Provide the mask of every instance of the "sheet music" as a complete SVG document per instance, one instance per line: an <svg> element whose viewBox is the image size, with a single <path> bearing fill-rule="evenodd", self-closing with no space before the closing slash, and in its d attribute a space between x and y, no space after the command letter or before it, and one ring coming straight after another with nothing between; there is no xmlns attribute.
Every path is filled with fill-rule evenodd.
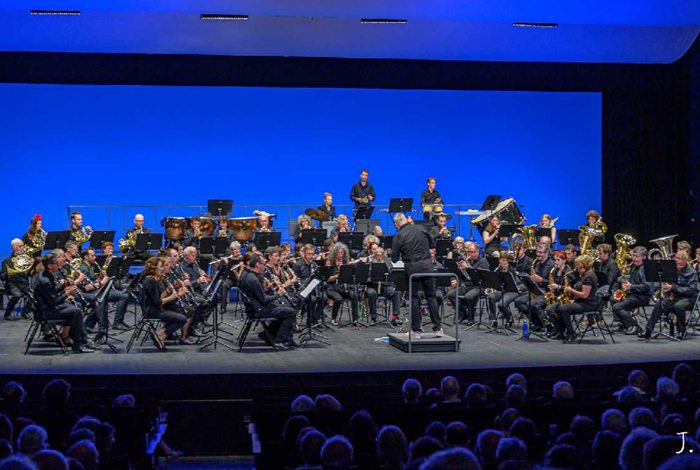
<svg viewBox="0 0 700 470"><path fill-rule="evenodd" d="M302 299L306 299L311 293L320 283L321 282L319 279L313 278L306 287L299 295Z"/></svg>

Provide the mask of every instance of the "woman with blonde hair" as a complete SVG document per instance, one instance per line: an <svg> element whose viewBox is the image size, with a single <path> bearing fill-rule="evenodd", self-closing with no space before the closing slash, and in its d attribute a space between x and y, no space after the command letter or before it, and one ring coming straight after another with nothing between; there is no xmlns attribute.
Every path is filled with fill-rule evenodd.
<svg viewBox="0 0 700 470"><path fill-rule="evenodd" d="M597 306L597 300L595 295L598 287L598 282L597 277L593 269L594 259L588 255L581 255L576 258L575 265L575 269L579 277L573 286L567 286L563 288L564 294L568 294L573 302L559 305L556 309L556 313L558 321L558 330L562 332L566 330L565 342L573 342L577 336L571 321L571 316L575 314L594 312Z"/></svg>

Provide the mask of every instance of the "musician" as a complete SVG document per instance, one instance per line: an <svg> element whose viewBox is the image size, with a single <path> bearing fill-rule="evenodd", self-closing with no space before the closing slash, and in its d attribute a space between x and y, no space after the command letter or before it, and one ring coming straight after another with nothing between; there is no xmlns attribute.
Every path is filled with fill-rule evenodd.
<svg viewBox="0 0 700 470"><path fill-rule="evenodd" d="M163 323L163 327L156 331L151 333L151 338L158 350L165 351L165 340L179 330L181 330L181 341L186 344L193 344L194 340L186 336L192 322L192 316L188 319L186 315L173 309L177 302L188 293L186 286L172 289L164 281L169 273L170 264L167 258L162 256L157 256L149 259L145 264L142 291L144 314L147 318L160 319Z"/></svg>
<svg viewBox="0 0 700 470"><path fill-rule="evenodd" d="M550 215L545 213L541 216L539 227L541 229L551 229L551 236L549 237L550 243L551 247L552 241L556 240L556 229L553 224L552 219Z"/></svg>
<svg viewBox="0 0 700 470"><path fill-rule="evenodd" d="M493 256L493 253L502 249L499 236L501 221L499 216L494 214L490 218L488 224L482 233L482 237L484 242L484 251L487 256Z"/></svg>
<svg viewBox="0 0 700 470"><path fill-rule="evenodd" d="M184 251L184 255L182 260L179 264L182 271L187 274L187 277L196 293L202 294L210 280L197 263L197 256L198 250L193 246L188 246Z"/></svg>
<svg viewBox="0 0 700 470"><path fill-rule="evenodd" d="M314 274L318 267L316 263L313 259L315 254L315 250L314 246L310 244L305 244L301 250L301 256L294 266L293 270L296 276L300 279L301 285L306 285ZM305 302L310 320L312 325L318 324L322 319L325 305L327 299L322 289L316 288L310 293Z"/></svg>
<svg viewBox="0 0 700 470"><path fill-rule="evenodd" d="M565 248L566 261L568 266L569 266L570 270L575 271L575 259L577 258L578 254L573 244L568 244Z"/></svg>
<svg viewBox="0 0 700 470"><path fill-rule="evenodd" d="M691 262L691 266L695 269L699 271L700 271L700 247L695 248L695 259Z"/></svg>
<svg viewBox="0 0 700 470"><path fill-rule="evenodd" d="M351 190L350 198L355 204L353 211L353 219L357 220L357 213L358 209L372 206L370 203L376 199L375 191L371 183L368 182L369 171L362 169L360 177L360 181L354 185Z"/></svg>
<svg viewBox="0 0 700 470"><path fill-rule="evenodd" d="M557 309L560 305L558 299L564 292L564 285L568 282L573 282L570 275L571 271L567 263L566 255L560 251L554 251L553 258L555 267L550 273L551 281L548 279L547 289L556 300L545 307L545 318L549 319L551 326L546 336L550 338L558 338L563 339L564 332L559 330L558 323Z"/></svg>
<svg viewBox="0 0 700 470"><path fill-rule="evenodd" d="M496 308L498 305L498 309L506 320L505 325L509 328L513 323L513 318L510 306L520 294L520 292L510 292L496 291L488 296L489 316L493 328L497 327ZM505 273L510 273L518 287L522 289L521 282L518 277L515 267L512 266L513 258L512 254L504 251L500 253L498 259L499 263L495 271Z"/></svg>
<svg viewBox="0 0 700 470"><path fill-rule="evenodd" d="M151 256L148 250L137 250L135 244L137 235L142 234L151 234L151 229L144 227L145 217L141 214L136 214L133 221L135 226L126 232L125 239L130 242L126 251L122 253L124 257L128 257L136 261L142 262L146 260ZM122 247L121 242L119 247Z"/></svg>
<svg viewBox="0 0 700 470"><path fill-rule="evenodd" d="M23 266L19 262L24 252L24 242L18 238L11 240L11 246L12 254L3 260L0 273L0 277L5 284L6 290L6 294L9 298L7 306L5 310L4 319L9 321L13 319L12 314L16 305L23 296L25 299L25 307L22 313L22 318L29 319L29 312L32 306L30 290L30 271L33 263L27 261Z"/></svg>
<svg viewBox="0 0 700 470"><path fill-rule="evenodd" d="M460 256L465 256L464 247L465 241L463 237L459 236L454 238L453 244L453 250L449 251L447 255L447 259L454 259Z"/></svg>
<svg viewBox="0 0 700 470"><path fill-rule="evenodd" d="M302 214L297 219L297 226L294 232L293 237L295 244L300 244L302 240L303 230L310 230L314 228L311 223L311 220L309 216Z"/></svg>
<svg viewBox="0 0 700 470"><path fill-rule="evenodd" d="M335 220L336 216L336 212L335 208L332 204L333 198L331 193L325 192L324 195L324 202L320 207L319 205L317 209L325 213L328 221Z"/></svg>
<svg viewBox="0 0 700 470"><path fill-rule="evenodd" d="M605 243L601 243L597 248L599 259L597 270L605 274L607 279L607 284L599 287L598 292L597 290L598 295L606 295L615 284L620 276L620 271L614 259L611 255L612 251L612 245Z"/></svg>
<svg viewBox="0 0 700 470"><path fill-rule="evenodd" d="M545 293L548 286L548 277L551 271L554 267L554 263L551 258L549 248L546 244L538 243L536 247L536 259L532 265L529 273L534 283ZM544 325L542 317L545 304L545 298L543 294L530 299L530 292L522 295L515 300L516 308L522 313L526 315L530 318L532 326L532 330L536 332L542 331Z"/></svg>
<svg viewBox="0 0 700 470"><path fill-rule="evenodd" d="M271 214L262 211L258 217L258 225L253 233L257 233L264 232L262 233L270 232L274 232L275 230L271 225Z"/></svg>
<svg viewBox="0 0 700 470"><path fill-rule="evenodd" d="M589 210L586 214L587 221L587 225L591 228L595 228L595 225L600 221L601 217L597 211L593 210ZM592 248L597 248L598 245L605 242L605 234L602 234L596 237L595 237L592 243Z"/></svg>
<svg viewBox="0 0 700 470"><path fill-rule="evenodd" d="M36 214L31 221L27 232L23 235L22 239L25 248L24 252L29 256L39 258L41 257L41 252L45 243L47 233L42 228L43 221L40 214Z"/></svg>
<svg viewBox="0 0 700 470"><path fill-rule="evenodd" d="M77 242L84 239L82 232L84 231L87 235L89 239L93 231L91 227L87 226L83 227L83 218L81 212L74 211L71 215L71 234L69 240ZM81 245L86 241L86 240L79 244Z"/></svg>
<svg viewBox="0 0 700 470"><path fill-rule="evenodd" d="M402 259L404 263L404 271L407 282L410 282L410 275L418 273L432 273L433 269L431 261L430 249L435 247L434 239L420 226L410 225L404 213L397 213L394 217L394 223L399 232L393 238L391 259L394 264ZM443 336L435 291L435 277L423 277L413 280L412 292L418 292L420 286L422 287L428 304L431 320L433 324L433 331L437 337ZM412 298L411 307L411 337L420 338L421 328L420 301L417 295Z"/></svg>
<svg viewBox="0 0 700 470"><path fill-rule="evenodd" d="M219 217L219 227L215 234L216 237L221 237L226 238L229 246L235 241L235 233L229 226L228 217L224 215Z"/></svg>
<svg viewBox="0 0 700 470"><path fill-rule="evenodd" d="M195 216L190 219L190 228L185 231L183 243L185 247L193 247L197 250L199 250L201 237L204 235L201 225L202 223L199 217Z"/></svg>
<svg viewBox="0 0 700 470"><path fill-rule="evenodd" d="M568 286L563 288L564 293L570 294L575 302L557 306L556 311L557 317L557 330L566 332L565 342L570 343L574 342L577 336L573 327L571 320L571 315L596 311L595 310L597 306L596 293L598 285L597 277L593 269L593 259L588 255L582 255L576 258L575 266L579 277L577 282L572 286Z"/></svg>
<svg viewBox="0 0 700 470"><path fill-rule="evenodd" d="M530 272L533 261L527 254L527 246L523 243L515 243L514 246L517 258L515 261L516 272L520 274L529 274Z"/></svg>
<svg viewBox="0 0 700 470"><path fill-rule="evenodd" d="M682 240L677 243L677 250L682 250L687 252L689 257L690 260L692 256L692 247L691 245L688 241Z"/></svg>
<svg viewBox="0 0 700 470"><path fill-rule="evenodd" d="M552 249L552 240L550 237L546 236L541 236L538 241L540 243L542 243L546 245L551 249Z"/></svg>
<svg viewBox="0 0 700 470"><path fill-rule="evenodd" d="M65 342L72 346L73 353L93 353L95 348L92 344L88 343L81 310L77 306L67 303L78 290L77 286L69 286L64 289L59 285L54 276L59 270L57 258L54 253L48 253L42 257L42 263L44 270L38 275L34 291L34 296L37 302L37 309L46 320L63 320L67 323L62 331L61 335Z"/></svg>
<svg viewBox="0 0 700 470"><path fill-rule="evenodd" d="M431 259L431 263L433 267L433 272L437 272L444 267L436 258L436 249L430 249ZM442 289L436 287L436 298L439 311L442 311L444 303L444 294ZM422 290L418 290L417 294L421 303L425 298L425 294ZM392 320L392 325L396 326L394 324L396 320Z"/></svg>
<svg viewBox="0 0 700 470"><path fill-rule="evenodd" d="M332 268L327 279L328 287L325 292L329 300L333 300L333 305L331 323L334 326L338 326L338 313L344 300L349 300L351 304L352 321L355 326L359 326L358 319L358 299L355 290L350 288L346 285L341 286L337 283L340 272L340 266L350 263L349 251L346 245L342 243L335 243L329 254L325 265Z"/></svg>
<svg viewBox="0 0 700 470"><path fill-rule="evenodd" d="M278 287L272 295L265 295L262 284L261 277L265 270L265 262L262 256L245 254L249 260L241 276L240 283L240 289L250 307L259 319L273 319L280 320L269 325L268 329L274 336L274 346L280 350L287 350L297 345L293 342L292 332L295 322L296 312L293 308L281 305L277 302L286 292L284 288Z"/></svg>
<svg viewBox="0 0 700 470"><path fill-rule="evenodd" d="M370 234L364 237L363 242L363 248L357 255L355 259L365 259L370 257L373 253L374 247L379 247L379 239L375 236Z"/></svg>
<svg viewBox="0 0 700 470"><path fill-rule="evenodd" d="M681 340L685 337L686 329L686 312L691 311L693 308L700 288L698 274L689 264L689 257L687 251L679 250L674 257L678 274L678 280L676 284L661 283L661 289L663 294L661 299L655 306L649 321L644 332L639 334L639 337L646 339L650 338L655 326L663 313L672 314L676 317L677 333L677 339Z"/></svg>
<svg viewBox="0 0 700 470"><path fill-rule="evenodd" d="M446 227L447 216L443 213L440 213L435 216L435 225L430 228L429 232L434 240L443 239L453 240L453 235L450 229Z"/></svg>
<svg viewBox="0 0 700 470"><path fill-rule="evenodd" d="M488 270L490 269L488 261L484 258L480 256L480 248L475 242L470 242L465 245L466 258L460 257L457 262L457 266L459 270L457 274L460 279L460 285L459 292L454 288L448 292L447 298L454 306L456 303L456 295L459 295L459 306L458 319L460 322L466 319L468 325L473 324L475 316L475 307L481 292L480 286L473 284L472 280L466 273L466 269L481 269ZM452 282L456 285L456 280Z"/></svg>
<svg viewBox="0 0 700 470"><path fill-rule="evenodd" d="M369 307L371 320L370 325L372 326L377 324L377 303L379 295L384 295L384 297L392 302L392 317L390 323L395 325L400 314L401 296L401 292L397 290L393 282L387 280L380 283L369 282L365 293ZM375 245L370 256L368 261L372 263L386 263L385 252L379 245Z"/></svg>
<svg viewBox="0 0 700 470"><path fill-rule="evenodd" d="M436 179L430 176L427 180L427 189L422 191L420 201L423 211L424 219L426 220L430 219L432 214L435 210L433 206L436 205L440 205L444 204L440 194L435 188L436 184Z"/></svg>
<svg viewBox="0 0 700 470"><path fill-rule="evenodd" d="M114 257L114 243L107 241L103 243L101 247L104 258L104 261L102 266L102 270L106 272L111 262Z"/></svg>
<svg viewBox="0 0 700 470"><path fill-rule="evenodd" d="M643 263L647 256L647 249L641 246L632 249L632 269L628 277L625 279L620 278L618 283L622 289L626 294L624 299L620 301L611 298L613 316L621 322L621 326L619 331L623 331L627 335L636 335L642 332L642 330L638 323L631 314L631 310L640 308L649 304L652 296L652 289L650 284L646 282Z"/></svg>
<svg viewBox="0 0 700 470"><path fill-rule="evenodd" d="M291 257L292 251L292 247L289 242L285 242L280 245L280 264L283 268L287 267L292 261ZM293 259L293 263L297 262Z"/></svg>
<svg viewBox="0 0 700 470"><path fill-rule="evenodd" d="M344 214L342 214L337 217L337 225L332 230L330 235L332 239L336 242L338 241L338 234L341 232L346 232L353 231L349 224L347 216Z"/></svg>
<svg viewBox="0 0 700 470"><path fill-rule="evenodd" d="M116 303L116 310L113 324L111 325L111 329L118 331L125 331L130 327L124 323L124 319L128 304L129 298L128 293L111 288L101 304L97 305L91 315L85 321L86 328L92 328L97 321L101 333L104 330L105 323L107 320L108 303ZM79 269L81 273L85 275L85 279L81 284L82 290L88 293L92 291L97 292L106 285L109 279L106 274L102 274L99 278L95 276L92 267L96 260L95 251L91 248L87 248L81 252L82 263Z"/></svg>
<svg viewBox="0 0 700 470"><path fill-rule="evenodd" d="M267 260L263 274L271 283L283 288L287 293L279 300L285 305L293 308L297 307L298 300L296 296L292 291L292 287L299 282L295 275L289 276L286 271L286 266L283 268L280 264L281 256L281 248L277 247L268 247L265 252Z"/></svg>
<svg viewBox="0 0 700 470"><path fill-rule="evenodd" d="M379 237L384 236L384 233L382 228L381 225L377 225L373 227L372 231L372 235Z"/></svg>
<svg viewBox="0 0 700 470"><path fill-rule="evenodd" d="M233 241L229 246L229 256L225 259L220 260L216 265L218 269L222 269L225 270L220 288L222 293L221 300L222 311L225 312L229 301L229 292L233 287L238 285L244 266L241 253L241 244L237 241Z"/></svg>

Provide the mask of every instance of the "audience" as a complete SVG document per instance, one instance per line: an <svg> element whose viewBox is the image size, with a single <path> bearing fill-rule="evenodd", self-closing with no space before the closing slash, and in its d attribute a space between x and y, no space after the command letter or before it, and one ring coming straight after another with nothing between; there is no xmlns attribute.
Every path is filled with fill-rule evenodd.
<svg viewBox="0 0 700 470"><path fill-rule="evenodd" d="M403 383L402 390L404 403L409 404L418 404L422 396L422 387L420 382L415 379L409 378Z"/></svg>
<svg viewBox="0 0 700 470"><path fill-rule="evenodd" d="M343 436L337 435L326 440L321 450L321 458L322 468L325 470L343 470L350 469L353 464L353 448L350 442Z"/></svg>

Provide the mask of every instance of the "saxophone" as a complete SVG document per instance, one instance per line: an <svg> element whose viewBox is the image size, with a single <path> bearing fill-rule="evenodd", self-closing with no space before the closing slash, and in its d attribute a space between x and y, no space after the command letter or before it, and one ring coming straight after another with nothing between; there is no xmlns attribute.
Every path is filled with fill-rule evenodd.
<svg viewBox="0 0 700 470"><path fill-rule="evenodd" d="M538 261L536 260L534 260L531 265L530 273L530 277L534 276L536 274L535 265ZM533 299L535 298L535 294L531 292L530 293L530 298Z"/></svg>
<svg viewBox="0 0 700 470"><path fill-rule="evenodd" d="M572 303L576 300L572 298L570 293L564 291L562 295L560 295L557 299L558 302L563 305ZM563 288L569 287L569 276L574 274L574 271L567 272L564 277L564 281Z"/></svg>
<svg viewBox="0 0 700 470"><path fill-rule="evenodd" d="M545 295L545 301L546 305L550 305L558 300L558 297L554 291L550 290L548 290ZM552 269L549 274L548 278L549 282L549 284L554 284L554 279L553 275L554 269ZM565 281L566 283L566 279L565 277Z"/></svg>

